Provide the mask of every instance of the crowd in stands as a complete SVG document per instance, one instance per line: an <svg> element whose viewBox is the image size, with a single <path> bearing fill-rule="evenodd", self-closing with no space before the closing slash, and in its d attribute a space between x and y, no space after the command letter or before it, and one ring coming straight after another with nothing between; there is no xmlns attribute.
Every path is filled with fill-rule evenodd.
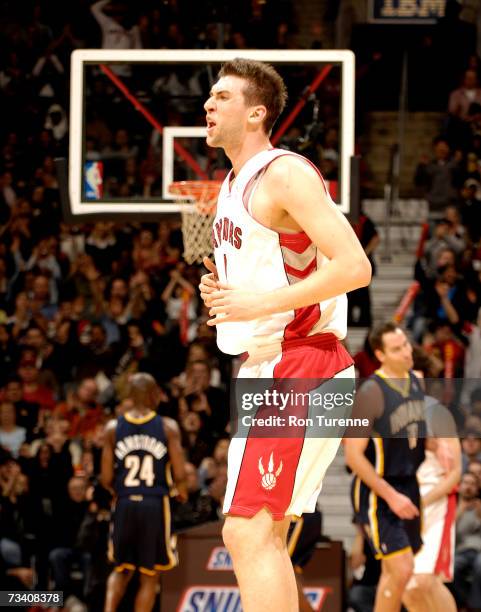
<svg viewBox="0 0 481 612"><path fill-rule="evenodd" d="M100 610L108 572L107 547L110 506L109 494L97 483L106 422L129 408L125 387L130 373L140 370L152 373L163 389L159 413L175 418L181 426L182 443L186 453L189 502L173 506L174 529L181 529L218 519L225 489L229 420L228 384L232 363L216 349L214 330L206 325L207 315L197 296L200 268L183 263L180 222L169 221L147 224L94 223L75 226L64 224L60 212L58 184L53 159L67 153L69 58L71 50L82 47L129 48L215 47L221 43L214 2L138 2L135 15L128 4L78 1L67 5L37 2L25 8L8 1L0 70L0 99L7 119L0 127L2 158L0 180L0 580L3 588L53 588L64 591L65 599L75 594L92 610ZM289 2L272 18L273 2L262 5L256 15L248 3L238 3L228 19L237 19L238 28L226 31L229 46L272 46L284 30L276 25L289 17ZM149 180L137 185L139 145L131 142L126 122L112 132L93 117L88 127L87 155L92 159L99 144L124 164L129 195L144 191ZM174 82L157 82L157 88L176 88ZM106 103L109 92L95 92ZM207 13L213 24L205 26Z"/></svg>
<svg viewBox="0 0 481 612"><path fill-rule="evenodd" d="M456 522L456 544L452 590L459 609L481 610L481 305L481 134L479 121L481 116L481 88L478 81L479 61L475 56L463 68L460 87L451 92L445 121L440 134L434 141L431 157L423 156L416 169L414 183L428 203L429 217L424 227L414 273L419 289L407 317L406 323L416 344L415 355L423 355L429 365L426 376L440 379L439 400L451 409L462 438L463 475L459 486ZM371 569L361 581L354 581L355 597L365 588L369 597L374 594L378 569L367 551L358 545L353 554L354 568L359 567L359 555ZM354 357L360 377L367 376L380 366L366 341L364 349Z"/></svg>

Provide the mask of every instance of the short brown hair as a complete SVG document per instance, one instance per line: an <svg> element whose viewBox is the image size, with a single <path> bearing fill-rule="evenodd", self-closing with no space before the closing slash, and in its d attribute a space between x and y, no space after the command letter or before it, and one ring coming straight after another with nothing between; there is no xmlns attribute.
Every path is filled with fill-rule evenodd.
<svg viewBox="0 0 481 612"><path fill-rule="evenodd" d="M388 321L378 325L374 327L371 331L369 335L369 343L373 352L377 350L384 350L383 336L388 333L391 333L396 331L401 328L398 324L392 321Z"/></svg>
<svg viewBox="0 0 481 612"><path fill-rule="evenodd" d="M248 106L260 104L266 106L267 112L264 122L264 131L269 135L274 124L284 109L287 98L287 91L282 78L276 70L269 64L254 60L240 58L225 62L222 66L219 73L219 78L226 76L235 76L246 80L247 84L243 91L243 95Z"/></svg>

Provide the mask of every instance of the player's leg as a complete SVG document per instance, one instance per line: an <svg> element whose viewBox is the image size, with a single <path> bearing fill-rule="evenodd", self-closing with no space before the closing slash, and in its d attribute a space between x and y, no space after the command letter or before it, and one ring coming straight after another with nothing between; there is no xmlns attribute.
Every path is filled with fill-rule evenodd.
<svg viewBox="0 0 481 612"><path fill-rule="evenodd" d="M115 563L116 567L108 578L105 605L105 612L115 612L117 609L127 589L128 584L134 574L136 566L135 550L134 548L136 539L135 528L135 518L136 504L124 498L118 498L113 517L112 525L111 542L112 550L110 554L111 560Z"/></svg>
<svg viewBox="0 0 481 612"><path fill-rule="evenodd" d="M453 596L438 576L431 574L420 574L412 577L408 585L403 599L403 603L409 612L436 612L440 610L444 612L456 612L457 608Z"/></svg>
<svg viewBox="0 0 481 612"><path fill-rule="evenodd" d="M293 569L286 545L286 538L290 520L290 516L281 521L274 521L271 514L264 508L251 518L227 516L223 530L223 537L232 559L241 594L242 605L244 612L274 609L279 612L295 612L298 608L297 588Z"/></svg>
<svg viewBox="0 0 481 612"><path fill-rule="evenodd" d="M158 573L154 573L148 575L140 571L139 576L139 588L135 600L135 612L151 612L154 605L160 578Z"/></svg>
<svg viewBox="0 0 481 612"><path fill-rule="evenodd" d="M429 612L431 609L430 605L431 596L431 592L434 587L434 582L435 576L432 574L417 574L412 576L406 588L403 598L403 604L409 612Z"/></svg>
<svg viewBox="0 0 481 612"><path fill-rule="evenodd" d="M456 612L457 608L455 600L451 593L439 576L434 576L433 587L430 593L430 606L429 610L436 611L441 610L444 612Z"/></svg>
<svg viewBox="0 0 481 612"><path fill-rule="evenodd" d="M297 587L298 597L299 612L313 612L313 608L308 601L303 591L303 587L302 582L299 575L295 573L296 583Z"/></svg>
<svg viewBox="0 0 481 612"><path fill-rule="evenodd" d="M107 586L105 602L104 612L115 612L117 609L126 591L128 584L132 577L134 572L133 570L126 570L120 571L114 570L110 575L107 582Z"/></svg>
<svg viewBox="0 0 481 612"><path fill-rule="evenodd" d="M403 552L395 553L393 556L382 559L382 566L381 573L376 594L374 612L400 612L402 599L406 587L412 575L414 564L412 551L409 549Z"/></svg>

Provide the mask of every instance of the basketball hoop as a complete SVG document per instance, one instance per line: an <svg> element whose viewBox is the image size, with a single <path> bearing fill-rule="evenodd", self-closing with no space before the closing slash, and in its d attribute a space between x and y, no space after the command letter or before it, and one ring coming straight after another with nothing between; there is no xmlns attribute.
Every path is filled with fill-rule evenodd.
<svg viewBox="0 0 481 612"><path fill-rule="evenodd" d="M201 263L204 256L210 256L212 252L212 226L216 212L217 198L223 181L211 180L174 181L169 187L169 192L174 195L180 196L179 201L184 203L181 212L184 249L183 257L187 263L192 264L196 262Z"/></svg>

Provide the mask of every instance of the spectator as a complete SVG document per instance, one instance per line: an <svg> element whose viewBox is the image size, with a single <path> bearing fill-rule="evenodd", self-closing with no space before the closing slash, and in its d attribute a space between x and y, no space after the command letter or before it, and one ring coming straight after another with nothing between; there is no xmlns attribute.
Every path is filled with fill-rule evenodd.
<svg viewBox="0 0 481 612"><path fill-rule="evenodd" d="M56 301L58 296L56 286L52 278L52 283L49 277L42 273L37 275L36 275L33 281L32 290L29 296L32 311L40 314L48 320L52 320L57 311Z"/></svg>
<svg viewBox="0 0 481 612"><path fill-rule="evenodd" d="M474 459L469 462L467 472L476 476L478 484L478 488L481 493L481 460Z"/></svg>
<svg viewBox="0 0 481 612"><path fill-rule="evenodd" d="M136 25L127 30L127 18L125 12L125 7L111 5L107 10L110 0L100 0L91 6L92 13L102 30L102 48L107 49L137 49L141 48L141 41L139 29ZM123 67L116 67L116 73L120 76L130 76L130 69Z"/></svg>
<svg viewBox="0 0 481 612"><path fill-rule="evenodd" d="M67 435L74 438L83 437L93 433L104 417L103 408L97 401L98 391L98 387L96 381L92 378L86 378L79 383L76 390L68 394L66 401L57 405L54 412L55 415L67 420L69 424Z"/></svg>
<svg viewBox="0 0 481 612"><path fill-rule="evenodd" d="M434 142L434 157L431 161L426 156L422 157L417 167L415 177L415 184L422 189L429 205L429 212L439 216L442 211L451 201L457 197L457 188L460 183L460 156L458 152L452 158L449 144L442 138L437 138Z"/></svg>
<svg viewBox="0 0 481 612"><path fill-rule="evenodd" d="M105 586L110 570L107 554L109 539L109 527L111 516L111 495L101 486L97 484L95 486L91 486L87 492L87 498L89 502L88 510L80 527L77 541L79 548L89 555L90 559L86 588L86 601L89 612L102 612L105 593Z"/></svg>
<svg viewBox="0 0 481 612"><path fill-rule="evenodd" d="M21 447L26 439L26 431L24 427L19 427L16 423L16 413L14 404L7 401L2 401L0 404L0 445L5 449L11 453L14 458L17 458Z"/></svg>
<svg viewBox="0 0 481 612"><path fill-rule="evenodd" d="M227 410L228 404L227 395L221 389L210 386L211 375L211 371L209 363L205 361L192 361L187 366L185 373L185 384L179 376L181 386L179 406L180 412L182 414L189 410L193 411L200 414L203 422L212 434L216 436L221 436L225 433L225 429L228 422L229 415Z"/></svg>
<svg viewBox="0 0 481 612"><path fill-rule="evenodd" d="M3 398L6 402L10 402L15 406L16 416L16 422L19 427L25 428L26 432L26 439L29 443L39 432L38 428L39 424L39 403L25 401L23 398L23 387L21 379L16 377L11 377L7 383L2 393Z"/></svg>
<svg viewBox="0 0 481 612"><path fill-rule="evenodd" d="M86 240L85 248L85 252L92 257L95 266L102 275L108 275L112 268L112 264L114 260L118 255L118 249L117 240L114 231L114 224L106 222L97 222L94 226Z"/></svg>
<svg viewBox="0 0 481 612"><path fill-rule="evenodd" d="M22 291L16 295L15 302L15 309L13 314L7 319L7 323L11 332L12 338L15 340L27 329L30 324L32 314L31 311L31 306L26 292Z"/></svg>
<svg viewBox="0 0 481 612"><path fill-rule="evenodd" d="M473 105L481 105L481 89L478 83L478 78L475 70L468 69L464 74L462 85L457 89L451 92L449 99L449 104L448 109L450 114L454 117L466 122L470 121L475 113L473 111Z"/></svg>
<svg viewBox="0 0 481 612"><path fill-rule="evenodd" d="M369 332L364 340L363 349L354 355L354 361L356 369L357 369L359 378L362 379L369 377L373 373L380 367L380 363L375 356L369 341Z"/></svg>
<svg viewBox="0 0 481 612"><path fill-rule="evenodd" d="M474 325L472 325L468 335L468 344L465 355L464 373L466 378L464 386L465 392L466 394L474 388L478 388L481 386L479 381L481 380L481 307L478 312L477 319ZM467 399L465 395L465 400Z"/></svg>
<svg viewBox="0 0 481 612"><path fill-rule="evenodd" d="M178 264L178 266L170 272L170 280L162 293L161 298L165 305L166 312L171 326L176 325L180 327L181 338L184 343L190 342L195 338L197 313L196 312L196 293L192 284L183 276L184 264Z"/></svg>
<svg viewBox="0 0 481 612"><path fill-rule="evenodd" d="M87 577L86 573L90 559L90 555L77 546L77 541L79 529L86 515L88 504L86 500L86 483L82 477L72 477L68 484L68 498L64 503L62 509L58 508L53 515L55 529L51 535L53 542L53 548L48 557L51 564L55 589L63 591L66 598L73 592L70 574L73 563L78 563L84 573L84 584Z"/></svg>
<svg viewBox="0 0 481 612"><path fill-rule="evenodd" d="M454 591L457 603L461 607L469 606L470 608L479 610L481 606L481 501L479 497L479 486L475 474L465 473L462 477L459 492L459 502L456 520L456 541L454 571Z"/></svg>
<svg viewBox="0 0 481 612"><path fill-rule="evenodd" d="M25 351L21 357L19 362L18 373L23 385L23 399L28 402L38 404L41 411L49 412L53 410L55 403L54 394L50 389L40 383L40 370L36 364L36 359L31 352Z"/></svg>
<svg viewBox="0 0 481 612"><path fill-rule="evenodd" d="M18 464L10 460L0 468L6 474L2 482L2 490L0 500L0 514L3 518L0 522L0 557L7 566L12 568L19 567L25 567L28 563L28 556L29 548L27 544L27 537L31 540L35 530L34 523L35 519L33 502L28 497L28 478L22 473Z"/></svg>
<svg viewBox="0 0 481 612"><path fill-rule="evenodd" d="M212 439L208 430L203 424L199 413L190 411L185 413L180 419L182 439L182 445L186 452L187 458L194 466L198 467L202 461L204 457L210 455L212 448Z"/></svg>
<svg viewBox="0 0 481 612"><path fill-rule="evenodd" d="M371 327L372 322L370 294L369 287L365 287L348 293L348 325ZM376 227L370 218L361 210L359 218L353 227L362 246L371 263L373 277L376 272L375 262L373 256L374 252L380 243L380 239Z"/></svg>
<svg viewBox="0 0 481 612"><path fill-rule="evenodd" d="M477 243L481 236L481 183L474 179L467 179L461 191L461 196L462 200L461 205L460 212L463 224L466 227L469 238L473 243Z"/></svg>
<svg viewBox="0 0 481 612"><path fill-rule="evenodd" d="M467 431L462 441L462 465L463 473L467 471L468 466L471 461L477 461L481 460L481 439L478 432L474 431Z"/></svg>
<svg viewBox="0 0 481 612"><path fill-rule="evenodd" d="M200 485L203 490L207 490L208 487L217 476L222 469L227 466L227 459L229 442L229 438L220 438L216 443L212 455L213 456L205 457L199 467L198 473Z"/></svg>
<svg viewBox="0 0 481 612"><path fill-rule="evenodd" d="M448 238L450 242L455 250L461 252L465 250L467 245L467 231L461 220L461 215L457 206L450 205L445 208L444 217L450 224L448 230Z"/></svg>
<svg viewBox="0 0 481 612"><path fill-rule="evenodd" d="M428 241L425 245L423 258L422 262L427 278L435 278L439 268L446 265L455 263L455 257L461 254L463 246L453 238L451 232L452 222L445 218L442 218L436 221L432 237ZM425 279L417 277L422 283ZM449 255L448 251L452 251L453 255Z"/></svg>
<svg viewBox="0 0 481 612"><path fill-rule="evenodd" d="M174 530L176 531L202 524L206 522L218 520L218 516L217 512L219 505L208 493L203 492L200 486L198 473L196 467L191 463L185 463L185 473L188 496L188 500L181 504L177 504L173 512L173 520Z"/></svg>
<svg viewBox="0 0 481 612"><path fill-rule="evenodd" d="M14 368L14 361L16 350L13 340L10 335L9 330L6 325L0 323L0 387L4 385L13 372Z"/></svg>

